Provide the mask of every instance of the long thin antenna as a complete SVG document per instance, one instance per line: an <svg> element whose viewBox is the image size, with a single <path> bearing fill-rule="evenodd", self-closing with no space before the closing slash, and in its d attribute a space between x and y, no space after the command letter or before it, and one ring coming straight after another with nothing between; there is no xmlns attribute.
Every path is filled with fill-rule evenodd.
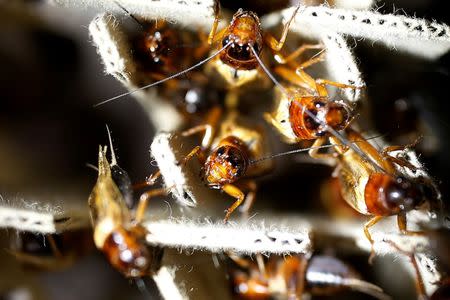
<svg viewBox="0 0 450 300"><path fill-rule="evenodd" d="M297 149L285 152L279 153L265 157L255 160L250 161L250 164L254 164L263 161L287 155L299 153L308 151L314 149L321 149L334 147L336 145L320 145L322 146L309 147L307 148ZM358 142L362 142L377 138L384 136L385 135L378 135L362 140L360 140L351 142L351 144L357 144Z"/></svg>
<svg viewBox="0 0 450 300"><path fill-rule="evenodd" d="M315 54L311 57L308 59L313 59L317 57L326 51L326 48L324 48L322 49Z"/></svg>
<svg viewBox="0 0 450 300"><path fill-rule="evenodd" d="M90 163L86 163L86 167L90 168L98 172L98 167Z"/></svg>
<svg viewBox="0 0 450 300"><path fill-rule="evenodd" d="M379 171L386 173L386 171L382 168L368 156L357 147L346 139L345 137L316 116L310 111L304 108L304 106L299 103L297 103L304 112L311 118L316 122L320 124L329 132L338 139L342 143L350 148L367 161L369 162ZM251 44L250 48L261 67L267 75L280 90L284 94L291 98L291 94L286 90L272 74L263 63L255 50Z"/></svg>
<svg viewBox="0 0 450 300"><path fill-rule="evenodd" d="M123 6L117 1L115 1L113 2L117 4L116 5L120 7L124 12L134 20L135 20L137 24L138 24L144 29L145 27L143 23L141 22L133 15Z"/></svg>
<svg viewBox="0 0 450 300"><path fill-rule="evenodd" d="M157 85L177 77L186 73L198 67L207 62L215 57L219 54L230 45L231 45L231 41L228 43L212 55L203 60L196 64L180 72L153 83L147 85L128 92L119 95L108 99L94 105L94 107L96 107L112 101L117 99L134 93Z"/></svg>
<svg viewBox="0 0 450 300"><path fill-rule="evenodd" d="M110 145L111 153L111 166L117 165L117 162L114 149L113 146L112 139L111 135L110 130L107 124L105 124L106 126L107 131Z"/></svg>

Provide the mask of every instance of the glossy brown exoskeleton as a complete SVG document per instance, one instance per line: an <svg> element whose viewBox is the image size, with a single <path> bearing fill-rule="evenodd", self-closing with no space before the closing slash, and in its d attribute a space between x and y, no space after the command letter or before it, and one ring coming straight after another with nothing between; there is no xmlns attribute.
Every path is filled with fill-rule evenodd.
<svg viewBox="0 0 450 300"><path fill-rule="evenodd" d="M100 147L99 151L98 174L97 182L93 189L89 198L89 204L94 231L94 242L97 248L103 252L113 267L127 277L135 278L153 274L159 269L160 262L162 255L162 250L156 247L147 246L145 239L147 232L145 228L141 226L143 216L144 204L139 203L138 212L134 217L125 201L121 190L113 179L111 173L111 168L106 156L106 148Z"/></svg>
<svg viewBox="0 0 450 300"><path fill-rule="evenodd" d="M269 83L266 76L259 67L260 62L255 56L259 56L265 46L269 47L275 53L279 52L285 42L290 25L300 6L295 9L291 18L284 26L280 40L276 40L270 33L263 31L258 15L253 12L240 9L234 14L232 19L228 26L217 32L220 11L218 1L216 1L215 20L209 35L209 44L217 45L217 50L224 48L219 55L209 62L206 68L206 72L212 72L220 75L230 89L234 89L248 84L257 82L259 87L266 87Z"/></svg>
<svg viewBox="0 0 450 300"><path fill-rule="evenodd" d="M320 295L332 295L345 290L355 290L372 296L379 299L388 299L389 297L377 286L363 280L359 274L354 269L335 257L324 255L314 255L309 259L300 255L283 257L275 256L271 256L263 269L251 260L232 256L231 257L239 268L235 267L230 271L232 285L234 294L240 299L271 299L275 298L290 299L302 299L303 294Z"/></svg>
<svg viewBox="0 0 450 300"><path fill-rule="evenodd" d="M368 229L385 217L396 215L400 231L405 234L417 234L417 232L409 231L407 227L406 212L418 208L427 201L431 201L433 187L428 185L427 180L416 178L410 178L398 171L396 165L413 170L417 168L404 159L390 156L390 152L407 148L394 146L386 147L383 151L379 151L354 130L348 129L346 131L348 140L356 145L372 161L367 161L354 151L341 143L336 137L330 137L330 141L335 147L336 153L328 155L337 159L338 165L336 173L340 181L342 195L348 204L359 212L373 217L364 225L364 231L368 240L373 244L373 240ZM314 152L319 151L314 148Z"/></svg>
<svg viewBox="0 0 450 300"><path fill-rule="evenodd" d="M205 132L201 146L196 147L185 157L185 163L195 155L202 166L202 175L205 182L210 188L219 189L237 199L228 209L224 220L227 221L234 210L246 199L246 203L244 211L248 211L254 199L256 190L256 184L251 177L260 175L265 173L272 168L272 164L269 160L255 165L251 162L267 155L268 151L265 136L260 128L247 125L242 119L238 117L237 112L233 111L228 114L221 123L216 136L214 127L211 123L206 125L195 127L185 132L184 135L190 135L201 131ZM243 188L249 191L246 198L240 188Z"/></svg>
<svg viewBox="0 0 450 300"><path fill-rule="evenodd" d="M350 123L353 118L351 107L343 101L332 101L329 96L326 85L332 85L341 88L350 88L355 89L357 87L323 79L314 79L303 70L305 65L311 65L319 61L315 58L309 60L302 64L294 71L287 67L283 66L274 67L274 71L288 82L286 87L277 87L275 94L275 108L272 113L265 113L265 119L277 129L287 143L298 143L304 140L315 140L313 147L323 144L326 139L331 135L328 128L338 131L345 129ZM311 113L316 118L311 118Z"/></svg>

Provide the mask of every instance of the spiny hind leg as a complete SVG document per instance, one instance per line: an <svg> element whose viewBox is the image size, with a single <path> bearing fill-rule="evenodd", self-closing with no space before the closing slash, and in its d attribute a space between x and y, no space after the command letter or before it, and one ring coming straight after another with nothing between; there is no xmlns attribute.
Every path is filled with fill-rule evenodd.
<svg viewBox="0 0 450 300"><path fill-rule="evenodd" d="M413 266L413 268L416 274L415 283L418 299L427 299L425 287L421 273L414 253L408 252L400 248L398 245L391 241L384 241L387 243L396 249L396 250L409 258Z"/></svg>
<svg viewBox="0 0 450 300"><path fill-rule="evenodd" d="M415 148L420 141L422 137L420 135L416 140L409 144L404 145L390 146L386 146L382 151L383 155L389 155L390 152L397 151L404 151L405 149L412 148L410 149Z"/></svg>
<svg viewBox="0 0 450 300"><path fill-rule="evenodd" d="M413 143L405 145L397 146L388 146L384 148L381 152L381 155L386 159L400 166L400 167L404 167L409 169L414 172L416 172L417 168L417 167L404 158L394 157L396 156L391 155L391 152L398 151L404 151L404 150L409 148L413 148L419 143L420 139L421 138L417 138Z"/></svg>

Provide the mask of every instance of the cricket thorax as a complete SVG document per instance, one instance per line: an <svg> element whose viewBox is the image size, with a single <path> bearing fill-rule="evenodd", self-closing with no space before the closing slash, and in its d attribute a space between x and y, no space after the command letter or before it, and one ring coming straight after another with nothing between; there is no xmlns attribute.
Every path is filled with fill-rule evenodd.
<svg viewBox="0 0 450 300"><path fill-rule="evenodd" d="M332 127L335 130L342 130L349 124L349 113L345 107L339 103L333 102L327 99L306 97L301 97L291 102L289 108L289 119L292 129L298 138L303 139L314 139L326 135L328 132L326 126ZM318 119L316 120L305 111L307 110Z"/></svg>
<svg viewBox="0 0 450 300"><path fill-rule="evenodd" d="M208 157L204 167L205 173L205 178L208 184L212 186L220 186L237 181L240 178L245 175L247 169L249 164L248 150L244 142L237 138L231 136L224 139L212 152Z"/></svg>

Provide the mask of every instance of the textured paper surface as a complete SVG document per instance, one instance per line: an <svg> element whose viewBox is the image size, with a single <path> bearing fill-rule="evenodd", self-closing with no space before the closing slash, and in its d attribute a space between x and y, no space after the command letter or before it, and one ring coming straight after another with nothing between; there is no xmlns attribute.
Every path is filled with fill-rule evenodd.
<svg viewBox="0 0 450 300"><path fill-rule="evenodd" d="M198 26L209 29L214 19L213 0L125 0L117 1L132 14L136 16L143 17L149 20L164 19L172 23L176 23L183 26L189 25L197 27ZM124 12L113 0L50 0L51 3L67 7L74 7L84 9L96 9L100 12L105 12L124 14Z"/></svg>
<svg viewBox="0 0 450 300"><path fill-rule="evenodd" d="M26 231L38 233L55 233L84 227L88 227L90 223L87 208L81 205L64 205L64 199L68 200L74 195L61 195L59 200L54 197L37 196L33 197L27 197L24 199L16 197L5 199L1 198L0 205L0 227L16 229L22 231ZM59 205L54 203L60 203Z"/></svg>
<svg viewBox="0 0 450 300"><path fill-rule="evenodd" d="M107 14L101 14L94 19L89 26L89 30L93 43L97 47L97 51L102 60L105 67L105 73L113 76L117 79L130 91L137 89L140 75L136 71L136 66L134 60L132 59L130 46L117 20L114 16ZM133 94L116 101L130 101L130 97L134 97L141 105L147 114L156 131L164 130L168 131L177 129L180 125L182 121L181 116L171 104L158 96L155 88L151 89L141 90Z"/></svg>
<svg viewBox="0 0 450 300"><path fill-rule="evenodd" d="M265 221L251 220L247 222L230 222L226 224L222 222L195 221L183 218L179 219L170 219L165 221L151 222L146 223L146 227L150 232L147 237L147 241L151 244L162 245L178 248L184 250L205 250L210 252L219 253L226 251L232 251L236 253L249 254L259 253L274 254L302 253L307 254L311 252L312 248L308 223L300 221L294 227L283 226L273 221L280 220L283 218L272 216L266 216Z"/></svg>
<svg viewBox="0 0 450 300"><path fill-rule="evenodd" d="M384 15L374 11L363 11L340 9L334 9L323 6L319 7L302 7L295 18L295 26L302 30L305 35L316 36L334 32L357 38L362 38L366 40L381 43L391 48L429 59L436 59L450 50L450 29L448 25L444 24L417 18L390 14ZM283 16L288 19L292 13L292 8L284 10Z"/></svg>

